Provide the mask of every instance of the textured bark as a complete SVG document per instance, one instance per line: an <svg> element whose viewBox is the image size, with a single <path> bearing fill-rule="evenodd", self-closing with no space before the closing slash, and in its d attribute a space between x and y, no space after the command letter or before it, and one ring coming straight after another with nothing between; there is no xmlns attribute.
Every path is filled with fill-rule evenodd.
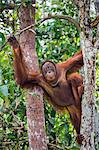
<svg viewBox="0 0 99 150"><path fill-rule="evenodd" d="M39 87L34 87L33 89L28 91L27 100L28 101L27 104L27 111L28 127L28 131L29 141L30 149L33 150L47 150L47 147L45 133L45 123L44 114L43 97L43 92L41 88Z"/></svg>
<svg viewBox="0 0 99 150"><path fill-rule="evenodd" d="M96 52L93 44L92 43L92 30L90 26L90 0L80 0L80 22L81 30L82 30L80 35L81 39L81 47L83 52L84 64L84 97L82 103L82 120L81 129L81 133L84 137L83 142L81 148L81 150L95 150L94 137L95 130L94 126L95 120L95 94L94 96L95 88L95 68Z"/></svg>
<svg viewBox="0 0 99 150"><path fill-rule="evenodd" d="M28 129L29 145L31 150L47 150L46 138L45 131L45 123L44 114L43 97L43 92L41 88L39 87L33 87L33 89L28 90L27 93L27 117ZM33 30L26 30L28 31L24 31L20 36L20 45L22 50L23 58L25 62L25 64L27 68L28 72L38 72L39 70L38 60L35 48L35 37L34 32L31 31ZM26 7L21 5L19 12L20 25L21 29L22 29L27 26L33 23L34 23L35 9L35 8L29 5L27 6Z"/></svg>
<svg viewBox="0 0 99 150"><path fill-rule="evenodd" d="M99 25L98 23L97 28L96 40L96 44L95 45L98 52L99 49ZM99 16L99 1L97 5L97 2L95 6L96 10L96 15Z"/></svg>
<svg viewBox="0 0 99 150"><path fill-rule="evenodd" d="M99 147L98 143L99 145L99 117L98 108L96 108L95 119L95 145L97 148L98 150ZM97 26L97 27L96 41L95 46L97 52L99 49L99 23ZM99 3L95 5L96 7L96 15L99 16ZM99 55L98 53L98 57L99 59Z"/></svg>

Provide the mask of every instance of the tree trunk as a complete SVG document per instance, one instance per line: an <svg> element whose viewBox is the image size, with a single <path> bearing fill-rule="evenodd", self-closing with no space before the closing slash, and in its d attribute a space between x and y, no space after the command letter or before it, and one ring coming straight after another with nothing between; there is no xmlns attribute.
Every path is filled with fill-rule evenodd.
<svg viewBox="0 0 99 150"><path fill-rule="evenodd" d="M82 103L82 116L81 133L84 137L83 142L81 148L81 150L95 150L94 138L95 130L94 126L95 110L95 94L94 96L95 88L95 68L96 52L93 44L92 43L92 38L93 40L92 33L92 29L90 26L90 6L91 0L80 0L80 17L81 35L80 33L81 41L81 47L83 52L84 64L84 97Z"/></svg>
<svg viewBox="0 0 99 150"><path fill-rule="evenodd" d="M27 117L28 129L29 145L31 150L47 150L46 138L45 131L45 124L44 113L43 96L43 92L41 88L36 86L29 90L27 92ZM35 36L33 31L32 33L32 29L30 30L24 31L20 36L20 44L22 51L23 58L25 62L25 64L28 70L28 72L38 72L39 70L38 59L35 48ZM33 23L34 23L35 19L35 1L33 1L33 3L34 5L30 5L24 6L22 4L19 10L20 28L22 29Z"/></svg>
<svg viewBox="0 0 99 150"><path fill-rule="evenodd" d="M96 108L95 119L95 145L98 150L99 148L99 117L98 108ZM95 47L96 49L97 52L99 49L99 23L97 26L96 42L95 46L97 47ZM95 4L96 10L96 16L99 16L99 3L97 4ZM98 53L98 57L99 59L99 55ZM98 85L97 84L97 86L98 86Z"/></svg>

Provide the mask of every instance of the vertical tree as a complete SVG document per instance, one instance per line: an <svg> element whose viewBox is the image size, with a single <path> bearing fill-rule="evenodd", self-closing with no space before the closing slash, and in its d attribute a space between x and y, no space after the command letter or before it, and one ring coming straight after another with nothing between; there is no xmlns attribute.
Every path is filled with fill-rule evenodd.
<svg viewBox="0 0 99 150"><path fill-rule="evenodd" d="M75 0L76 5L78 3L79 8L80 20L81 34L80 32L81 43L81 47L83 52L84 66L84 97L82 103L82 118L81 133L83 136L83 145L81 146L81 150L95 150L95 145L94 141L95 129L94 127L95 123L95 94L94 96L95 88L95 75L96 69L95 71L96 51L96 46L95 42L93 45L93 32L92 28L90 24L90 16L91 8L90 6L92 1L90 0L80 0L79 2Z"/></svg>
<svg viewBox="0 0 99 150"><path fill-rule="evenodd" d="M96 108L95 119L95 144L99 149L98 141L99 143L99 115L97 111L97 110ZM97 26L96 42L95 46L96 50L96 52L99 48L99 23ZM95 6L96 10L96 14L98 18L99 16L99 0L96 0ZM99 58L99 57L98 56L98 58Z"/></svg>
<svg viewBox="0 0 99 150"><path fill-rule="evenodd" d="M47 148L45 137L45 123L44 114L43 97L43 93L41 88L39 87L35 87L32 89L28 90L27 95L27 113L28 131L29 141L30 149L33 150L46 150ZM35 48L35 35L32 29L25 31L20 35L20 44L22 51L24 61L26 66L30 73L31 72L38 72L39 70L38 64L38 60ZM25 4L20 6L19 14L20 24L20 28L22 29L34 23L35 21L35 0L32 0L32 4Z"/></svg>

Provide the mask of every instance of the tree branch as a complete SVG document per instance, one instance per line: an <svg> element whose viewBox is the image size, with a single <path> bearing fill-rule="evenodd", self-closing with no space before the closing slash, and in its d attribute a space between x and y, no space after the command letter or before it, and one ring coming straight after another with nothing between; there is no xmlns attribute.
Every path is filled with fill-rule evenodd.
<svg viewBox="0 0 99 150"><path fill-rule="evenodd" d="M47 20L52 19L63 19L68 20L68 22L72 23L76 26L79 31L80 29L80 28L79 24L76 20L69 16L59 15L53 15L49 14L49 15L40 21L40 24Z"/></svg>
<svg viewBox="0 0 99 150"><path fill-rule="evenodd" d="M98 25L99 23L99 14L94 21L92 21L90 25L92 26L90 27L94 27Z"/></svg>
<svg viewBox="0 0 99 150"><path fill-rule="evenodd" d="M67 20L75 25L80 32L80 27L78 22L76 20L69 16L59 15L53 15L49 14L48 16L42 19L35 24L30 24L32 25L28 26L22 30L18 31L19 32L15 35L18 35L27 30L35 26L39 26L40 25L45 21L51 19L63 19ZM34 30L33 32L36 34Z"/></svg>
<svg viewBox="0 0 99 150"><path fill-rule="evenodd" d="M64 19L69 21L69 22L74 24L78 30L79 31L81 31L80 25L79 24L76 20L69 16L59 15L53 15L49 14L48 16L42 19L35 24L30 24L32 25L28 26L22 30L18 31L16 34L16 36L21 34L23 32L30 29L31 28L35 26L39 26L40 25L47 20L52 19ZM99 22L99 16L97 16L97 17L91 24L90 23L91 27L95 27ZM33 34L36 34L34 30L31 31L35 33Z"/></svg>
<svg viewBox="0 0 99 150"><path fill-rule="evenodd" d="M69 16L59 15L53 15L49 14L48 16L40 20L35 24L32 24L19 31L14 35L17 36L24 32L24 31L29 30L33 32L35 34L37 33L32 29L30 28L37 26L41 25L41 24L47 20L52 19L64 19L69 21L67 22L73 23L75 25L79 32L81 31L80 25L79 24L76 20ZM99 16L97 16L97 17L90 25L91 27L95 27L99 22ZM8 41L6 41L2 47L1 46L0 51L4 48Z"/></svg>
<svg viewBox="0 0 99 150"><path fill-rule="evenodd" d="M80 32L80 27L78 22L74 19L72 17L61 15L53 15L49 14L48 16L42 19L35 24L32 24L21 30L16 33L15 36L17 36L24 32L24 31L29 30L33 32L35 35L36 33L32 28L31 30L32 27L42 25L40 24L47 20L52 19L63 19L67 20L75 25ZM8 41L8 39L2 46L0 49L0 51L4 48Z"/></svg>

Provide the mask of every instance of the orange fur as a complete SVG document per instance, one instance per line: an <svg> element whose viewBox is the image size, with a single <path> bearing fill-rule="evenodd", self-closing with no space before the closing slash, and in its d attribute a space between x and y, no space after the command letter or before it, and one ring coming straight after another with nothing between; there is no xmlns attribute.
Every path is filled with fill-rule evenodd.
<svg viewBox="0 0 99 150"><path fill-rule="evenodd" d="M81 51L76 53L73 57L70 58L66 61L62 63L54 64L53 62L49 61L47 61L47 64L44 68L45 71L44 73L42 69L41 71L43 72L40 74L39 72L35 73L28 73L28 72L25 67L25 64L22 58L21 49L19 44L15 37L10 37L9 40L9 42L12 47L14 51L14 62L15 76L17 84L19 84L21 87L30 88L35 84L37 84L43 88L47 96L49 101L57 111L61 112L66 110L69 112L71 119L71 121L75 128L78 135L80 134L80 130L81 114L81 99L83 92L83 80L81 76L79 74L75 73L78 70L83 66L83 60L82 53ZM56 78L51 78L55 80L51 81L46 79L46 77L45 73L46 73L46 70L51 71L51 74L49 71L47 75L50 77L56 76ZM47 66L47 70L46 68Z"/></svg>

